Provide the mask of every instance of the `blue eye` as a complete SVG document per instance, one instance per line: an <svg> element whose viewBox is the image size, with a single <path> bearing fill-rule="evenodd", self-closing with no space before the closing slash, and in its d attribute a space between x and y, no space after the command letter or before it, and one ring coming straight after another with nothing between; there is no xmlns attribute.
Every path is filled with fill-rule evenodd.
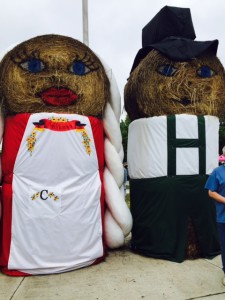
<svg viewBox="0 0 225 300"><path fill-rule="evenodd" d="M81 76L86 74L90 72L90 69L81 61L74 61L71 67L70 68L70 72L71 72L77 75Z"/></svg>
<svg viewBox="0 0 225 300"><path fill-rule="evenodd" d="M201 66L197 71L197 75L203 78L210 78L215 75L215 73L210 67L206 66Z"/></svg>
<svg viewBox="0 0 225 300"><path fill-rule="evenodd" d="M157 68L157 71L161 74L165 76L168 76L169 77L174 75L177 69L174 66L167 64L166 65L162 65Z"/></svg>
<svg viewBox="0 0 225 300"><path fill-rule="evenodd" d="M37 59L30 59L20 64L21 67L26 70L30 72L31 73L37 73L41 72L44 68L45 67L44 63L41 60Z"/></svg>

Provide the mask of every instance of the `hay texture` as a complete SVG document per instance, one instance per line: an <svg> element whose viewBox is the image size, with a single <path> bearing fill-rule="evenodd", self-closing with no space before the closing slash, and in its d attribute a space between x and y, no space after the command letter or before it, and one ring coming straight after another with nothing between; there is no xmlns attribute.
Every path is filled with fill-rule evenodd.
<svg viewBox="0 0 225 300"><path fill-rule="evenodd" d="M225 82L224 69L218 58L207 51L199 57L188 61L182 62L171 60L160 53L156 50L152 50L140 63L131 74L125 87L124 97L125 103L125 108L131 120L146 117L185 113L197 115L209 115L225 117ZM208 66L212 71L212 77L207 78L203 78L199 76L201 66ZM165 76L159 72L165 65L173 66L174 72L173 76Z"/></svg>
<svg viewBox="0 0 225 300"><path fill-rule="evenodd" d="M5 55L0 65L0 95L4 108L5 115L10 115L18 113L56 112L55 106L44 102L41 96L42 92L52 87L58 89L65 88L77 95L77 100L69 105L58 104L57 109L57 113L75 113L83 115L90 115L102 117L106 102L109 100L110 95L109 86L109 82L102 64L98 58L89 47L78 41L69 37L54 35L46 35L33 38L20 44ZM38 60L41 66L41 70L37 72L30 72L27 68L28 62L33 60ZM84 74L80 75L73 72L73 66L74 62L81 62L85 67Z"/></svg>
<svg viewBox="0 0 225 300"><path fill-rule="evenodd" d="M185 248L186 258L189 259L195 259L200 258L203 256L200 247L198 238L196 233L196 229L194 225L193 221L189 216L188 221L188 227L187 231L188 231L187 241L186 250Z"/></svg>

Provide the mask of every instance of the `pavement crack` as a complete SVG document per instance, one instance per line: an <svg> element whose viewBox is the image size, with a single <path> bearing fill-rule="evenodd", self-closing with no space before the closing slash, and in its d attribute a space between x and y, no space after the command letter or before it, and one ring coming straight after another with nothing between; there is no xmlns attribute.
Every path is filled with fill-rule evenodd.
<svg viewBox="0 0 225 300"><path fill-rule="evenodd" d="M204 261L220 269L223 269L221 267L211 261L205 259Z"/></svg>
<svg viewBox="0 0 225 300"><path fill-rule="evenodd" d="M14 296L21 285L25 278L24 276L23 278L13 293L9 300L11 300L15 297Z"/></svg>
<svg viewBox="0 0 225 300"><path fill-rule="evenodd" d="M213 296L218 295L225 294L225 292L222 292L218 293L210 294L202 296L201 296L190 298L183 299L185 300L189 300L202 299L204 298Z"/></svg>

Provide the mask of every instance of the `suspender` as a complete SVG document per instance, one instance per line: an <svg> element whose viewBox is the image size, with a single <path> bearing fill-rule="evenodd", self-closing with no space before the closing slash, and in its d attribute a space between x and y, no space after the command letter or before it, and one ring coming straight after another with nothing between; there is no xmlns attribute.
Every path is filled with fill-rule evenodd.
<svg viewBox="0 0 225 300"><path fill-rule="evenodd" d="M206 152L205 129L205 120L203 116L197 116L198 124L198 139L183 139L181 138L177 139L176 136L176 119L175 115L172 115L167 117L167 126L168 148L168 163L167 161L168 169L168 176L175 176L176 174L176 148L192 148L194 147L199 149L199 174L203 175L204 174L206 173Z"/></svg>

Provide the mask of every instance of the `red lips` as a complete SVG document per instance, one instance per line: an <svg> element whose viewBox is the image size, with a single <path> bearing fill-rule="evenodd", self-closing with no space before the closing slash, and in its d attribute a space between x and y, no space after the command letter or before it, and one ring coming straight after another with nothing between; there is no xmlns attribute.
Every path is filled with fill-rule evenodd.
<svg viewBox="0 0 225 300"><path fill-rule="evenodd" d="M72 91L66 88L61 87L61 88L52 87L40 93L40 96L43 101L48 104L56 106L65 106L73 104L78 98L78 95L76 94Z"/></svg>

